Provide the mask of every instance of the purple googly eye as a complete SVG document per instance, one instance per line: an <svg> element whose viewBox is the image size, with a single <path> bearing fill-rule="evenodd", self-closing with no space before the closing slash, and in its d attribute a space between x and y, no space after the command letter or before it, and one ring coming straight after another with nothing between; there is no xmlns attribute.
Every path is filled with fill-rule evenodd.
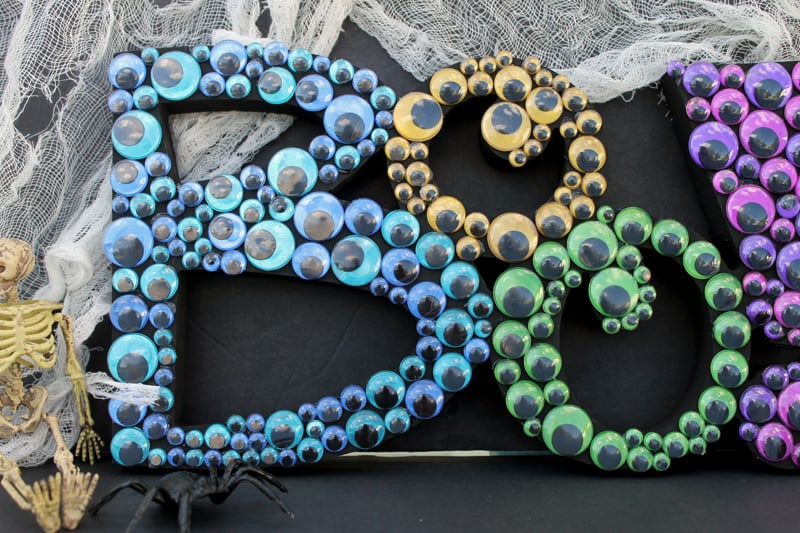
<svg viewBox="0 0 800 533"><path fill-rule="evenodd" d="M692 131L689 140L689 152L696 164L702 168L713 170L720 170L730 166L738 154L738 144L736 135L730 127L718 122L709 122L701 125Z"/></svg>
<svg viewBox="0 0 800 533"><path fill-rule="evenodd" d="M790 345L795 347L800 346L800 329L791 329L787 335L787 339Z"/></svg>
<svg viewBox="0 0 800 533"><path fill-rule="evenodd" d="M783 326L779 322L775 320L770 320L764 325L763 330L765 335L769 340L776 341L780 339L785 335L785 331Z"/></svg>
<svg viewBox="0 0 800 533"><path fill-rule="evenodd" d="M739 134L740 141L747 152L759 158L767 158L772 157L784 150L788 139L788 130L786 125L780 117L771 111L758 110L750 113L740 125Z"/></svg>
<svg viewBox="0 0 800 533"><path fill-rule="evenodd" d="M790 328L796 328L800 327L800 293L793 291L786 291L774 301L774 310L775 318L784 326Z"/></svg>
<svg viewBox="0 0 800 533"><path fill-rule="evenodd" d="M777 408L777 399L772 391L767 387L760 385L753 385L745 390L742 394L739 401L740 411L746 420L753 423L761 424L769 421L775 416Z"/></svg>
<svg viewBox="0 0 800 533"><path fill-rule="evenodd" d="M795 467L800 467L800 445L795 445L791 455L791 460Z"/></svg>
<svg viewBox="0 0 800 533"><path fill-rule="evenodd" d="M779 391L785 388L789 382L789 375L787 369L780 365L770 365L762 371L762 381L764 385L773 391Z"/></svg>
<svg viewBox="0 0 800 533"><path fill-rule="evenodd" d="M784 108L784 116L787 122L795 129L800 129L800 96L796 96L789 99Z"/></svg>
<svg viewBox="0 0 800 533"><path fill-rule="evenodd" d="M784 218L780 218L775 220L775 221L770 228L770 235L775 242L784 244L793 240L796 234L794 223L790 220Z"/></svg>
<svg viewBox="0 0 800 533"><path fill-rule="evenodd" d="M767 295L773 298L776 298L783 294L786 288L786 287L782 281L778 279L769 279L766 286L766 291Z"/></svg>
<svg viewBox="0 0 800 533"><path fill-rule="evenodd" d="M738 65L731 64L725 66L720 69L721 82L723 87L737 89L741 87L744 82L745 74L742 68Z"/></svg>
<svg viewBox="0 0 800 533"><path fill-rule="evenodd" d="M800 132L788 139L786 146L785 153L787 160L789 161L794 165L800 167Z"/></svg>
<svg viewBox="0 0 800 533"><path fill-rule="evenodd" d="M704 98L695 96L686 103L685 110L689 119L695 122L705 122L710 116L712 111L710 102Z"/></svg>
<svg viewBox="0 0 800 533"><path fill-rule="evenodd" d="M717 68L711 63L700 61L687 66L683 74L682 82L686 91L693 96L708 97L712 96L719 88L720 84L720 74Z"/></svg>
<svg viewBox="0 0 800 533"><path fill-rule="evenodd" d="M776 262L776 270L781 281L789 288L796 290L800 290L800 242L793 242L783 247L777 255Z"/></svg>
<svg viewBox="0 0 800 533"><path fill-rule="evenodd" d="M737 159L734 167L738 176L743 179L753 179L759 174L761 165L759 160L755 157L749 154L742 154Z"/></svg>
<svg viewBox="0 0 800 533"><path fill-rule="evenodd" d="M748 114L750 107L747 98L739 90L726 88L721 90L715 94L711 102L711 111L715 119L723 123L730 125L740 124Z"/></svg>
<svg viewBox="0 0 800 533"><path fill-rule="evenodd" d="M800 430L800 383L796 382L789 385L781 391L778 397L778 415L783 423L787 426L796 430Z"/></svg>
<svg viewBox="0 0 800 533"><path fill-rule="evenodd" d="M795 218L800 211L800 203L796 194L785 194L776 200L776 208L778 216L790 219Z"/></svg>
<svg viewBox="0 0 800 533"><path fill-rule="evenodd" d="M746 422L741 424L739 428L739 435L741 439L747 442L751 442L755 441L758 435L759 431L759 427L751 422Z"/></svg>
<svg viewBox="0 0 800 533"><path fill-rule="evenodd" d="M685 65L680 61L673 61L667 64L666 71L667 75L674 79L676 79L682 76L685 70Z"/></svg>
<svg viewBox="0 0 800 533"><path fill-rule="evenodd" d="M759 174L759 178L761 183L765 188L774 193L783 194L792 191L797 183L797 170L790 162L783 158L774 158L765 162L761 167Z"/></svg>
<svg viewBox="0 0 800 533"><path fill-rule="evenodd" d="M726 195L730 194L736 190L739 184L739 178L732 170L722 170L717 172L716 172L712 179L712 185L717 193Z"/></svg>
<svg viewBox="0 0 800 533"><path fill-rule="evenodd" d="M779 462L788 458L791 454L794 447L794 442L792 434L789 429L782 425L777 423L770 423L761 428L756 439L756 447L760 456L764 459L770 462Z"/></svg>
<svg viewBox="0 0 800 533"><path fill-rule="evenodd" d="M764 62L755 65L749 69L745 77L744 90L748 98L755 106L764 109L774 110L784 106L791 95L792 83L791 77L787 70L778 63Z"/></svg>
<svg viewBox="0 0 800 533"><path fill-rule="evenodd" d="M758 325L764 325L772 318L773 312L772 306L766 301L762 299L755 299L747 306L746 311L747 316L751 323Z"/></svg>
<svg viewBox="0 0 800 533"><path fill-rule="evenodd" d="M794 65L791 73L791 77L795 87L800 91L800 61Z"/></svg>
<svg viewBox="0 0 800 533"><path fill-rule="evenodd" d="M754 235L747 237L741 241L739 249L739 254L742 261L749 269L757 271L763 271L772 267L775 261L776 255L776 250L775 245L769 238L759 235ZM765 290L768 283L765 279L763 285Z"/></svg>
<svg viewBox="0 0 800 533"><path fill-rule="evenodd" d="M748 272L743 278L742 280L744 292L750 296L760 296L764 294L766 290L767 279L761 272Z"/></svg>
<svg viewBox="0 0 800 533"><path fill-rule="evenodd" d="M787 371L789 374L790 380L795 381L800 380L800 362L792 362L787 365Z"/></svg>
<svg viewBox="0 0 800 533"><path fill-rule="evenodd" d="M768 192L756 185L744 185L729 196L726 205L726 213L729 223L738 231L747 234L754 234L762 232L771 225L775 217L775 208L774 201Z"/></svg>

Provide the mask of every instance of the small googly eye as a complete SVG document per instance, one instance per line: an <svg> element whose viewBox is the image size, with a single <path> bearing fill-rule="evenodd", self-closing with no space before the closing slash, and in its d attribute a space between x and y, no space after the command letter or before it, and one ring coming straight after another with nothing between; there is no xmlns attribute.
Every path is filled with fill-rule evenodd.
<svg viewBox="0 0 800 533"><path fill-rule="evenodd" d="M763 271L772 267L775 262L776 256L776 251L775 244L769 239L763 236L757 235L751 235L741 241L739 249L739 257L745 265L752 270ZM763 280L763 285L762 294L766 287L766 280Z"/></svg>
<svg viewBox="0 0 800 533"><path fill-rule="evenodd" d="M582 89L575 87L570 87L563 92L562 97L564 107L568 110L575 113L584 110L588 104L588 97Z"/></svg>
<svg viewBox="0 0 800 533"><path fill-rule="evenodd" d="M689 447L689 441L681 432L670 432L663 437L662 448L667 454L671 458L675 459L683 457L688 453Z"/></svg>
<svg viewBox="0 0 800 533"><path fill-rule="evenodd" d="M786 243L791 242L794 238L796 233L793 221L786 219L777 219L770 228L770 235L772 239L779 243Z"/></svg>
<svg viewBox="0 0 800 533"><path fill-rule="evenodd" d="M685 226L674 220L663 220L655 224L651 237L651 241L655 249L661 254L670 257L675 257L682 254L686 249L689 243L689 236L688 231Z"/></svg>
<svg viewBox="0 0 800 533"><path fill-rule="evenodd" d="M626 464L628 449L627 445L623 437L618 433L611 431L605 431L596 435L592 440L590 448L590 455L592 460L595 465L604 470L610 471L619 469Z"/></svg>
<svg viewBox="0 0 800 533"><path fill-rule="evenodd" d="M775 423L764 424L759 431L755 441L757 450L762 458L771 462L778 462L786 460L791 455L795 445L793 436L790 430L781 424Z"/></svg>
<svg viewBox="0 0 800 533"><path fill-rule="evenodd" d="M151 222L151 230L156 241L163 242L167 242L172 240L176 235L178 230L176 222L171 218L167 216L160 216Z"/></svg>
<svg viewBox="0 0 800 533"><path fill-rule="evenodd" d="M108 69L108 77L109 81L115 89L132 90L138 88L144 82L146 75L146 67L144 61L139 57L131 53L123 53L116 56L111 62Z"/></svg>
<svg viewBox="0 0 800 533"><path fill-rule="evenodd" d="M575 456L584 452L590 445L594 432L592 421L588 414L582 409L573 405L563 405L554 408L548 412L543 421L542 428L542 437L549 450L558 455L565 456Z"/></svg>
<svg viewBox="0 0 800 533"><path fill-rule="evenodd" d="M750 109L748 100L740 91L733 89L723 89L713 96L711 103L711 112L716 120L730 126L738 124L743 121L748 114Z"/></svg>
<svg viewBox="0 0 800 533"><path fill-rule="evenodd" d="M525 326L520 322L508 320L501 323L496 327L492 335L492 339L493 345L497 353L503 357L514 359L519 359L530 349L531 343L531 337L529 332Z"/></svg>
<svg viewBox="0 0 800 533"><path fill-rule="evenodd" d="M386 410L395 408L403 402L406 388L402 378L394 372L388 371L380 371L373 375L368 381L366 387L366 395L370 404L377 408Z"/></svg>
<svg viewBox="0 0 800 533"><path fill-rule="evenodd" d="M761 385L755 385L746 389L742 394L739 401L739 406L742 416L749 422L760 424L766 423L773 419L777 411L778 403L776 396L769 388Z"/></svg>
<svg viewBox="0 0 800 533"><path fill-rule="evenodd" d="M397 96L395 91L391 87L385 86L380 86L370 93L370 102L373 108L379 111L384 111L392 109L395 105L397 101Z"/></svg>
<svg viewBox="0 0 800 533"><path fill-rule="evenodd" d="M381 268L382 276L391 284L397 286L404 286L413 283L419 275L420 269L420 264L415 254L411 250L403 248L397 248L389 251L383 256Z"/></svg>
<svg viewBox="0 0 800 533"><path fill-rule="evenodd" d="M414 161L407 166L405 172L406 181L414 187L421 187L427 185L432 179L432 175L430 167L425 163L418 161Z"/></svg>
<svg viewBox="0 0 800 533"><path fill-rule="evenodd" d="M174 101L183 100L194 94L199 85L202 74L200 66L192 56L184 52L178 51L173 51L161 55L155 62L151 68L150 75L153 87L158 94L166 100Z"/></svg>
<svg viewBox="0 0 800 533"><path fill-rule="evenodd" d="M411 141L428 141L437 135L443 125L443 112L438 102L432 96L418 92L413 92L405 95L398 100L393 112L394 125L400 135Z"/></svg>
<svg viewBox="0 0 800 533"><path fill-rule="evenodd" d="M531 123L523 108L512 102L500 102L491 106L483 115L481 122L481 130L482 138L493 148L502 152L508 152L522 147L531 135Z"/></svg>
<svg viewBox="0 0 800 533"><path fill-rule="evenodd" d="M199 88L203 95L210 97L214 97L219 96L225 92L226 83L224 77L215 72L210 72L203 75L200 81Z"/></svg>
<svg viewBox="0 0 800 533"><path fill-rule="evenodd" d="M639 287L632 275L626 271L618 268L612 267L603 270L593 276L589 284L589 297L594 308L604 316L620 318L632 312L638 302L639 294Z"/></svg>
<svg viewBox="0 0 800 533"><path fill-rule="evenodd" d="M609 227L599 222L589 221L582 223L575 227L568 237L567 242L567 250L572 261L583 269L593 271L600 270L610 265L616 257L618 246L616 237Z"/></svg>
<svg viewBox="0 0 800 533"><path fill-rule="evenodd" d="M568 252L564 246L557 242L549 241L539 246L534 253L533 258L533 265L536 272L544 279L553 280L561 278L570 269L570 260Z"/></svg>
<svg viewBox="0 0 800 533"><path fill-rule="evenodd" d="M430 93L440 104L447 105L454 105L463 101L467 94L467 81L463 74L457 70L452 68L446 68L438 71L431 78L429 87Z"/></svg>
<svg viewBox="0 0 800 533"><path fill-rule="evenodd" d="M258 78L257 87L259 95L263 100L270 104L277 105L283 104L289 101L295 94L296 86L296 82L293 75L286 69L279 67L273 67L264 71ZM308 92L305 97L309 97Z"/></svg>
<svg viewBox="0 0 800 533"><path fill-rule="evenodd" d="M394 247L405 247L413 245L419 237L420 233L420 228L419 223L413 215L405 211L396 210L389 213L385 216L381 229L381 233L385 241L390 245Z"/></svg>
<svg viewBox="0 0 800 533"><path fill-rule="evenodd" d="M691 439L701 435L705 427L705 422L698 412L691 411L683 414L679 419L679 428L681 432L686 438Z"/></svg>
<svg viewBox="0 0 800 533"><path fill-rule="evenodd" d="M692 97L686 104L685 109L687 117L694 122L703 122L707 120L711 114L711 104L705 98L699 97Z"/></svg>
<svg viewBox="0 0 800 533"><path fill-rule="evenodd" d="M134 105L134 97L126 90L119 89L112 92L107 99L107 104L110 111L115 114L121 114L131 110Z"/></svg>
<svg viewBox="0 0 800 533"><path fill-rule="evenodd" d="M595 214L595 202L588 196L577 195L579 196L574 196L570 202L569 207L570 212L573 217L579 220L588 220Z"/></svg>
<svg viewBox="0 0 800 533"><path fill-rule="evenodd" d="M562 96L553 88L540 86L530 92L525 101L525 108L529 117L538 124L552 124L556 122L562 117L563 110Z"/></svg>
<svg viewBox="0 0 800 533"><path fill-rule="evenodd" d="M451 239L442 233L430 232L423 235L416 244L415 252L417 257L422 265L426 268L436 270L444 268L453 261L455 254L455 247Z"/></svg>
<svg viewBox="0 0 800 533"><path fill-rule="evenodd" d="M406 303L410 312L416 317L422 319L433 319L438 317L444 310L446 306L446 297L444 292L440 286L432 282L422 282L415 285L408 291L408 298ZM397 250L396 251L407 251L407 250Z"/></svg>
<svg viewBox="0 0 800 533"><path fill-rule="evenodd" d="M493 289L494 299L498 308L503 314L512 318L526 318L532 316L542 305L544 298L544 288L542 282L534 272L524 268L517 267L506 270L497 278Z"/></svg>
<svg viewBox="0 0 800 533"><path fill-rule="evenodd" d="M737 89L741 87L744 82L745 74L742 68L739 65L731 64L723 66L720 70L720 75L722 86L729 88Z"/></svg>
<svg viewBox="0 0 800 533"><path fill-rule="evenodd" d="M471 318L466 312L459 309L448 309L436 319L436 337L440 340L443 345L453 348L460 348L470 341L474 333L474 324Z"/></svg>
<svg viewBox="0 0 800 533"><path fill-rule="evenodd" d="M381 259L381 254L380 250L375 242L365 237L359 236L349 236L337 242L332 251L331 256L332 264L331 269L336 277L344 284L352 286L359 286L366 285L380 273Z"/></svg>
<svg viewBox="0 0 800 533"><path fill-rule="evenodd" d="M602 119L599 113L594 110L585 110L577 114L575 121L578 129L582 133L588 135L596 135L600 130L602 126Z"/></svg>
<svg viewBox="0 0 800 533"><path fill-rule="evenodd" d="M525 216L517 213L505 213L495 218L491 223L487 235L488 247L497 259L512 263L523 261L531 257L538 243L538 233L533 222Z"/></svg>
<svg viewBox="0 0 800 533"><path fill-rule="evenodd" d="M211 66L215 71L224 76L230 76L241 72L245 67L247 60L247 56L245 48L242 44L232 40L225 40L220 42L212 47L209 60Z"/></svg>
<svg viewBox="0 0 800 533"><path fill-rule="evenodd" d="M118 194L125 196L132 196L141 192L145 189L148 181L148 177L144 165L137 161L129 160L121 160L113 165L110 175L111 188Z"/></svg>
<svg viewBox="0 0 800 533"><path fill-rule="evenodd" d="M720 273L713 276L706 284L704 289L704 293L707 304L716 311L729 311L736 308L741 302L743 295L743 290L738 278L728 273Z"/></svg>
<svg viewBox="0 0 800 533"><path fill-rule="evenodd" d="M777 297L774 303L774 308L775 318L784 326L788 328L796 328L800 327L800 293L793 291L788 291Z"/></svg>
<svg viewBox="0 0 800 533"><path fill-rule="evenodd" d="M521 370L519 365L520 364L513 360L500 360L493 366L493 373L496 381L501 384L508 386L518 382L521 376Z"/></svg>
<svg viewBox="0 0 800 533"><path fill-rule="evenodd" d="M341 85L350 82L353 78L355 71L354 66L348 61L343 59L339 59L332 62L328 73L330 80L336 84Z"/></svg>
<svg viewBox="0 0 800 533"><path fill-rule="evenodd" d="M380 229L383 219L383 212L381 208L374 200L362 198L355 200L348 205L344 213L344 221L350 231L355 234L368 236L374 234Z"/></svg>
<svg viewBox="0 0 800 533"><path fill-rule="evenodd" d="M784 246L777 254L776 263L776 270L781 281L788 287L794 290L800 290L800 243L795 242Z"/></svg>
<svg viewBox="0 0 800 533"><path fill-rule="evenodd" d="M263 221L254 225L248 230L244 239L244 251L250 264L261 270L272 271L280 269L290 261L295 250L295 242L294 237L287 226L277 221Z"/></svg>
<svg viewBox="0 0 800 533"><path fill-rule="evenodd" d="M231 175L224 174L213 177L206 185L205 190L205 199L207 204L213 209L218 212L229 212L239 207L243 197L243 188L240 181Z"/></svg>
<svg viewBox="0 0 800 533"><path fill-rule="evenodd" d="M473 58L466 58L460 62L459 67L460 72L466 76L470 76L478 71L479 66L477 60Z"/></svg>
<svg viewBox="0 0 800 533"><path fill-rule="evenodd" d="M303 73L307 71L311 68L313 61L312 53L305 49L300 48L289 51L286 63L293 72Z"/></svg>
<svg viewBox="0 0 800 533"><path fill-rule="evenodd" d="M315 112L325 109L331 102L333 98L333 88L330 82L322 76L317 74L309 74L297 82L294 94L296 101L301 108L308 111Z"/></svg>
<svg viewBox="0 0 800 533"><path fill-rule="evenodd" d="M523 68L513 65L505 66L495 77L494 84L496 92L499 98L506 101L516 102L520 102L526 99L532 88L533 83L529 74Z"/></svg>
<svg viewBox="0 0 800 533"><path fill-rule="evenodd" d="M566 383L560 380L552 380L546 384L543 390L547 403L554 406L564 405L569 400L570 392Z"/></svg>
<svg viewBox="0 0 800 533"><path fill-rule="evenodd" d="M565 206L555 202L547 202L537 209L535 216L535 223L537 228L542 235L549 238L557 239L565 236L572 229L573 221L573 213Z"/></svg>
<svg viewBox="0 0 800 533"><path fill-rule="evenodd" d="M524 367L527 374L534 380L538 382L548 382L558 377L562 366L562 359L558 350L552 345L545 343L535 343L524 355Z"/></svg>
<svg viewBox="0 0 800 533"><path fill-rule="evenodd" d="M760 168L761 164L759 160L750 154L741 154L736 160L735 166L734 168L737 175L743 179L753 179L757 177L760 172Z"/></svg>
<svg viewBox="0 0 800 533"><path fill-rule="evenodd" d="M746 345L750 340L751 328L750 323L744 315L738 312L732 311L727 311L718 316L713 323L712 329L715 340L721 346L725 348L736 350L740 349Z"/></svg>
<svg viewBox="0 0 800 533"><path fill-rule="evenodd" d="M462 355L454 353L449 353L444 355L434 363L432 374L437 385L444 390L450 392L456 392L465 389L471 380L472 374L472 367Z"/></svg>
<svg viewBox="0 0 800 533"><path fill-rule="evenodd" d="M528 74L533 76L535 74L541 69L541 63L540 59L534 56L529 56L522 61L522 68L524 68Z"/></svg>
<svg viewBox="0 0 800 533"><path fill-rule="evenodd" d="M800 97L796 96L789 99L789 100L784 108L784 116L787 123L795 129L799 129L800 123ZM794 157L792 161L796 160Z"/></svg>
<svg viewBox="0 0 800 533"><path fill-rule="evenodd" d="M640 250L634 246L626 245L619 248L616 261L619 267L629 271L633 271L641 265L643 259Z"/></svg>
<svg viewBox="0 0 800 533"><path fill-rule="evenodd" d="M471 263L461 262L454 262L443 269L440 279L441 286L449 297L458 300L466 300L475 294L478 289L480 279L477 270Z"/></svg>
<svg viewBox="0 0 800 533"><path fill-rule="evenodd" d="M712 185L717 193L728 195L735 191L739 185L739 179L735 172L728 170L722 170L715 173L712 179Z"/></svg>
<svg viewBox="0 0 800 533"><path fill-rule="evenodd" d="M720 83L720 73L714 65L708 62L700 61L687 66L682 77L682 83L685 90L693 96L710 97L719 89Z"/></svg>
<svg viewBox="0 0 800 533"><path fill-rule="evenodd" d="M491 76L484 72L480 71L470 75L467 81L467 86L469 93L480 97L490 95L494 88L494 82Z"/></svg>
<svg viewBox="0 0 800 533"><path fill-rule="evenodd" d="M264 46L262 54L263 59L268 65L273 66L282 65L286 63L288 58L289 52L288 48L285 44L278 42L272 42Z"/></svg>
<svg viewBox="0 0 800 533"><path fill-rule="evenodd" d="M777 412L782 422L789 428L795 430L800 429L800 386L796 383L791 383L779 393L777 407Z"/></svg>
<svg viewBox="0 0 800 533"><path fill-rule="evenodd" d="M789 381L789 375L787 370L785 367L778 365L771 365L762 371L762 380L765 385L774 391L779 391L785 388Z"/></svg>
<svg viewBox="0 0 800 533"><path fill-rule="evenodd" d="M736 412L736 400L732 393L727 389L719 386L714 386L705 390L700 396L698 400L698 409L702 417L710 424L719 425L727 423L732 419Z"/></svg>
<svg viewBox="0 0 800 533"><path fill-rule="evenodd" d="M512 385L507 391L505 397L505 403L507 409L511 415L521 420L531 419L541 413L545 403L543 392L539 386L529 381L519 381Z"/></svg>
<svg viewBox="0 0 800 533"><path fill-rule="evenodd" d="M753 324L760 325L764 325L773 318L773 309L771 304L762 299L755 299L747 305L746 312L748 318Z"/></svg>
<svg viewBox="0 0 800 533"><path fill-rule="evenodd" d="M596 137L584 135L576 138L571 142L567 151L568 160L574 169L583 172L589 172L598 171L604 166L606 158L606 150L603 144Z"/></svg>
<svg viewBox="0 0 800 533"><path fill-rule="evenodd" d="M590 198L597 198L601 196L606 192L607 186L607 182L604 176L597 172L588 172L583 178L581 182L581 189L586 196Z"/></svg>

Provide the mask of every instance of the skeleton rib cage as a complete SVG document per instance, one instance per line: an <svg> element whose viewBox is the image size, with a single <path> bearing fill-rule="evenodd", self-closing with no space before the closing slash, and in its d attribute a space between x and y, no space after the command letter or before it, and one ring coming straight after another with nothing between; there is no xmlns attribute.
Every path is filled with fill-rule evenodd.
<svg viewBox="0 0 800 533"><path fill-rule="evenodd" d="M0 373L5 372L12 364L17 363L27 366L33 365L45 370L51 368L55 363L55 342L54 329L61 317L62 305L43 301L23 301L0 304Z"/></svg>

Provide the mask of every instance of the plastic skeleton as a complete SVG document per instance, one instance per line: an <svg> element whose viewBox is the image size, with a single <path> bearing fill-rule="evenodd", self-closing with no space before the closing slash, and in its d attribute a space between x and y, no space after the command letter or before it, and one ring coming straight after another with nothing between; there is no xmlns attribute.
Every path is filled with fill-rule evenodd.
<svg viewBox="0 0 800 533"><path fill-rule="evenodd" d="M56 364L55 329L60 326L66 346L66 372L77 400L81 433L75 450L82 459L91 463L98 457L102 441L93 430L85 379L73 346L71 318L62 313L62 305L44 301L19 301L18 283L32 271L34 264L34 253L27 243L14 239L0 239L0 410L0 440L22 433L31 433L42 423L47 424L56 442L54 461L60 472L30 486L23 481L19 467L16 462L0 453L0 472L2 486L20 508L33 512L41 528L48 533L62 528L75 529L83 516L97 484L98 476L81 472L73 463L73 455L69 450L60 431L58 416L44 411L49 391L41 385L25 386L24 369L48 370Z"/></svg>

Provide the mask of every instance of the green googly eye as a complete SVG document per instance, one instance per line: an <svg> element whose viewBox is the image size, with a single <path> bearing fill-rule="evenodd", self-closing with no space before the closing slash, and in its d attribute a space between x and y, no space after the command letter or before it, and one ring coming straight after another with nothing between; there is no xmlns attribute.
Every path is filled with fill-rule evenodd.
<svg viewBox="0 0 800 533"><path fill-rule="evenodd" d="M735 311L728 311L718 316L714 321L712 329L714 337L717 343L724 348L736 350L745 346L750 341L751 325L745 315Z"/></svg>
<svg viewBox="0 0 800 533"><path fill-rule="evenodd" d="M692 454L697 455L705 455L707 448L707 444L705 440L701 437L694 437L689 440L689 449Z"/></svg>
<svg viewBox="0 0 800 533"><path fill-rule="evenodd" d="M570 288L576 288L581 285L582 281L582 277L580 273L576 270L570 270L565 274L564 279L565 285Z"/></svg>
<svg viewBox="0 0 800 533"><path fill-rule="evenodd" d="M622 325L620 320L616 318L606 318L602 320L602 325L603 331L607 334L612 335L618 333L622 329Z"/></svg>
<svg viewBox="0 0 800 533"><path fill-rule="evenodd" d="M637 304L639 299L639 287L632 275L626 271L616 267L612 267L595 274L589 282L589 297L592 305L602 316L620 318L631 312Z"/></svg>
<svg viewBox="0 0 800 533"><path fill-rule="evenodd" d="M503 385L512 385L517 382L518 382L521 376L521 369L519 364L513 360L501 360L494 366L493 371L496 381Z"/></svg>
<svg viewBox="0 0 800 533"><path fill-rule="evenodd" d="M641 284L649 283L651 280L652 274L649 268L645 266L639 266L633 270L633 275L637 282Z"/></svg>
<svg viewBox="0 0 800 533"><path fill-rule="evenodd" d="M707 279L718 273L721 266L721 257L719 252L713 244L705 241L697 241L688 246L683 256L683 264L684 268L689 275L696 279Z"/></svg>
<svg viewBox="0 0 800 533"><path fill-rule="evenodd" d="M718 386L714 386L706 389L700 396L698 400L698 408L699 412L705 421L711 424L720 425L727 423L732 419L736 411L737 402L732 392L727 389Z"/></svg>
<svg viewBox="0 0 800 533"><path fill-rule="evenodd" d="M735 309L741 302L743 295L743 289L740 281L734 275L727 273L720 273L712 277L705 285L704 293L706 301L710 307L717 311L729 311Z"/></svg>
<svg viewBox="0 0 800 533"><path fill-rule="evenodd" d="M527 420L523 424L523 430L526 435L530 437L535 438L541 435L542 427L542 423L540 419L536 418L532 418Z"/></svg>
<svg viewBox="0 0 800 533"><path fill-rule="evenodd" d="M679 428L682 434L689 438L689 439L700 436L705 427L705 422L699 413L692 411L682 414L679 420Z"/></svg>
<svg viewBox="0 0 800 533"><path fill-rule="evenodd" d="M710 367L712 377L716 383L724 387L732 389L740 386L747 380L749 373L749 369L747 361L741 353L733 350L722 350L713 357Z"/></svg>
<svg viewBox="0 0 800 533"><path fill-rule="evenodd" d="M640 322L638 315L634 313L629 313L622 318L621 321L622 328L628 331L631 331L637 328Z"/></svg>
<svg viewBox="0 0 800 533"><path fill-rule="evenodd" d="M551 297L562 299L566 296L567 290L566 286L563 282L559 280L547 282L546 293Z"/></svg>
<svg viewBox="0 0 800 533"><path fill-rule="evenodd" d="M605 224L594 221L587 221L576 226L569 235L567 242L567 248L569 256L574 263L585 270L594 271L603 269L610 265L616 257L618 248L618 241L612 230Z"/></svg>
<svg viewBox="0 0 800 533"><path fill-rule="evenodd" d="M560 299L555 297L547 297L542 304L542 308L545 313L551 316L554 316L560 313L563 307L562 303Z"/></svg>
<svg viewBox="0 0 800 533"><path fill-rule="evenodd" d="M646 303L652 304L656 299L657 293L655 287L649 285L645 285L640 288L639 292L639 296L642 301Z"/></svg>
<svg viewBox="0 0 800 533"><path fill-rule="evenodd" d="M515 321L504 321L496 327L492 335L492 343L496 352L502 356L511 359L516 359L521 357L528 351L531 346L531 336L527 328L522 323Z"/></svg>
<svg viewBox="0 0 800 533"><path fill-rule="evenodd" d="M526 420L537 416L542 411L545 402L543 393L540 387L534 383L529 381L519 381L510 387L506 393L506 406L509 412L516 418Z"/></svg>
<svg viewBox="0 0 800 533"><path fill-rule="evenodd" d="M636 207L627 207L619 212L614 219L614 231L619 240L627 244L634 245L640 245L647 241L650 236L653 229L652 217L643 209Z"/></svg>
<svg viewBox="0 0 800 533"><path fill-rule="evenodd" d="M556 378L560 372L562 365L562 359L558 350L552 345L545 343L538 343L533 345L525 355L523 363L526 373L534 380L540 382L545 382L550 381Z"/></svg>
<svg viewBox="0 0 800 533"><path fill-rule="evenodd" d="M643 444L644 438L643 433L639 430L635 428L631 428L625 432L624 437L626 443L629 449L632 449L640 446Z"/></svg>
<svg viewBox="0 0 800 533"><path fill-rule="evenodd" d="M598 221L605 223L609 223L613 221L615 217L615 212L613 208L609 206L605 205L598 208L596 212L596 217Z"/></svg>
<svg viewBox="0 0 800 533"><path fill-rule="evenodd" d="M630 450L627 459L627 463L630 470L640 473L648 471L653 466L653 454L643 446L639 446Z"/></svg>
<svg viewBox="0 0 800 533"><path fill-rule="evenodd" d="M560 243L549 241L540 244L534 252L532 261L535 272L544 279L553 280L561 278L570 268L570 259L566 249Z"/></svg>
<svg viewBox="0 0 800 533"><path fill-rule="evenodd" d="M634 311L636 315L640 321L645 321L651 319L653 315L653 309L651 305L646 303L638 303Z"/></svg>
<svg viewBox="0 0 800 533"><path fill-rule="evenodd" d="M662 472L668 469L671 464L671 460L669 456L663 452L659 452L654 455L653 460L653 468L657 471Z"/></svg>
<svg viewBox="0 0 800 533"><path fill-rule="evenodd" d="M593 435L593 425L590 417L582 408L572 405L564 405L554 408L548 412L543 421L542 428L542 437L548 449L556 455L565 456L575 456L584 452L590 445Z"/></svg>
<svg viewBox="0 0 800 533"><path fill-rule="evenodd" d="M546 401L551 405L556 406L562 405L568 402L570 395L569 387L566 383L560 380L554 380L547 383L544 388L544 393Z"/></svg>
<svg viewBox="0 0 800 533"><path fill-rule="evenodd" d="M721 434L720 430L717 426L713 425L707 425L703 432L702 438L708 443L712 443L717 442L721 438Z"/></svg>
<svg viewBox="0 0 800 533"><path fill-rule="evenodd" d="M618 249L616 262L619 267L629 271L633 271L641 265L643 259L640 251L635 246L629 245L624 245Z"/></svg>
<svg viewBox="0 0 800 533"><path fill-rule="evenodd" d="M688 439L681 432L671 432L664 436L662 446L663 450L667 453L669 457L677 459L683 457L688 453L689 445Z"/></svg>
<svg viewBox="0 0 800 533"><path fill-rule="evenodd" d="M595 465L604 470L611 471L621 468L626 462L628 450L625 440L620 434L613 431L603 431L594 437L590 446L590 455L592 460Z"/></svg>
<svg viewBox="0 0 800 533"><path fill-rule="evenodd" d="M663 442L661 435L655 432L648 432L643 438L644 446L649 450L654 453L660 450L662 446Z"/></svg>
<svg viewBox="0 0 800 533"><path fill-rule="evenodd" d="M493 296L499 310L505 315L512 318L526 318L531 316L541 307L544 297L544 287L538 276L533 272L524 268L516 267L505 271L497 279L493 288Z"/></svg>
<svg viewBox="0 0 800 533"><path fill-rule="evenodd" d="M676 257L684 253L689 243L689 234L687 228L680 223L674 220L663 220L655 224L651 237L652 246L662 255L670 257Z"/></svg>
<svg viewBox="0 0 800 533"><path fill-rule="evenodd" d="M544 339L548 338L553 334L555 327L552 317L544 313L537 313L532 316L528 322L528 330L535 339Z"/></svg>

